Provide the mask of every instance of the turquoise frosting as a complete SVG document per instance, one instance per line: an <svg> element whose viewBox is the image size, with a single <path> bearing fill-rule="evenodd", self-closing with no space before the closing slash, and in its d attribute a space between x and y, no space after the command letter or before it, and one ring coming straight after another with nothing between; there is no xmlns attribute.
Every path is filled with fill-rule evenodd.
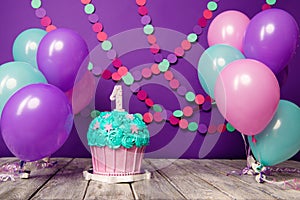
<svg viewBox="0 0 300 200"><path fill-rule="evenodd" d="M101 147L108 146L109 148L116 149L122 146L126 148L130 148L134 146L134 145L138 147L147 146L149 143L150 135L146 125L140 118L138 114L130 114L125 111L113 111L111 112L101 112L99 116L95 118L90 124L87 135L88 143L89 146L97 146Z"/></svg>

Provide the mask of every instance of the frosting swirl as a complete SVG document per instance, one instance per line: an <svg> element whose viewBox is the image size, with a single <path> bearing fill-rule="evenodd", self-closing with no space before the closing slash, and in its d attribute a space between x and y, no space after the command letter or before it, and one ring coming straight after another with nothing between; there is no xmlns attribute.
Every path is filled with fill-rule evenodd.
<svg viewBox="0 0 300 200"><path fill-rule="evenodd" d="M149 144L150 135L146 125L140 118L138 114L130 114L124 110L123 112L117 111L110 112L101 112L99 116L94 119L90 124L87 135L88 145L93 146L97 146L101 147L108 146L109 148L116 149L122 146L126 148L130 148L134 146L140 147L145 146Z"/></svg>

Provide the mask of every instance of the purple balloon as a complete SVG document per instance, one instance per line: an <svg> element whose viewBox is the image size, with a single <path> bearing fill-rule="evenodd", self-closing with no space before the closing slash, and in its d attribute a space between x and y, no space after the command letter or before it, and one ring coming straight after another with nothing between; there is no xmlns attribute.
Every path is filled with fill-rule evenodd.
<svg viewBox="0 0 300 200"><path fill-rule="evenodd" d="M250 22L247 28L245 36L243 45L244 53L246 57L258 60L262 62L268 66L276 75L285 67L294 54L296 49L299 32L299 28L296 21L290 14L283 10L273 8L261 12L254 16Z"/></svg>
<svg viewBox="0 0 300 200"><path fill-rule="evenodd" d="M1 123L2 136L9 150L17 157L25 161L35 161L51 155L61 147L67 139L72 128L73 122L73 117L71 107L65 94L58 88L49 84L39 83L37 84L32 84L24 87L18 91L10 98L5 106L2 114Z"/></svg>
<svg viewBox="0 0 300 200"><path fill-rule="evenodd" d="M49 83L54 85L61 89L61 90L66 91L72 88L78 71L82 63L89 53L87 45L84 40L80 35L73 31L68 29L61 28L50 32L43 37L38 48L37 55L37 59L38 67L44 75Z"/></svg>

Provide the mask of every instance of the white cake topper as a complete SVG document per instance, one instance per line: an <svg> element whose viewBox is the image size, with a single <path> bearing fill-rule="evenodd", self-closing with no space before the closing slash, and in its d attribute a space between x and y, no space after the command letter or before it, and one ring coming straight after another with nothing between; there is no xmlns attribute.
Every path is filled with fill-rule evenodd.
<svg viewBox="0 0 300 200"><path fill-rule="evenodd" d="M113 90L110 96L110 100L112 101L116 101L116 106L115 110L118 111L124 111L124 109L122 107L122 86L120 85L115 85Z"/></svg>

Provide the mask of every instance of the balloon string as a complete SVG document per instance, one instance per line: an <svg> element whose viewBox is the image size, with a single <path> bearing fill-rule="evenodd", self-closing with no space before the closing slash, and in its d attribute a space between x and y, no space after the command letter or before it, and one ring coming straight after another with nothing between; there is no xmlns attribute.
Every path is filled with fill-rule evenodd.
<svg viewBox="0 0 300 200"><path fill-rule="evenodd" d="M300 179L295 178L293 179L278 181L274 178L273 180L269 180L267 179L267 175L271 175L271 171L273 174L274 172L279 173L293 173L300 174L300 170L295 168L288 168L270 167L266 167L264 166L253 158L250 154L250 147L248 147L248 152L247 149L247 145L244 134L242 136L244 141L245 147L246 153L247 151L247 166L238 173L238 172L234 170L226 174L229 175L250 175L255 176L255 178L256 182L260 183L264 183L264 182L280 187L280 188L285 190L287 189L291 189L300 191Z"/></svg>
<svg viewBox="0 0 300 200"><path fill-rule="evenodd" d="M295 179L291 179L282 181L276 181L276 179L270 180L269 180L266 178L262 178L263 181L267 183L275 185L285 190L287 189L291 189L300 191L300 180L296 178Z"/></svg>
<svg viewBox="0 0 300 200"><path fill-rule="evenodd" d="M248 159L250 155L251 150L246 141L245 135L241 133L241 135L243 139L245 152L247 160L247 167L250 167L251 165L248 160Z"/></svg>
<svg viewBox="0 0 300 200"><path fill-rule="evenodd" d="M15 181L15 177L18 177L19 169L20 171L20 164L18 163L7 163L9 164L5 164L0 167L0 182L5 182L11 180L11 181Z"/></svg>
<svg viewBox="0 0 300 200"><path fill-rule="evenodd" d="M270 172L274 172L285 173L293 173L300 174L300 169L292 168L284 168L274 167L270 167Z"/></svg>
<svg viewBox="0 0 300 200"><path fill-rule="evenodd" d="M38 170L47 168L51 168L57 165L57 161L51 162L48 160L39 160L41 161L27 162L27 163L23 161L18 162L10 163L5 164L0 167L0 182L5 182L11 180L11 181L15 181L16 178L19 178L23 175L21 174L27 173L28 177L31 171L26 169L34 169ZM24 177L26 177L27 176L23 176Z"/></svg>
<svg viewBox="0 0 300 200"><path fill-rule="evenodd" d="M251 158L250 151L251 153L250 148L250 146L248 146L246 140L245 135L241 133L242 138L243 138L245 153L247 160L247 166L244 168L239 172L238 172L234 170L231 171L227 173L227 176L232 175L238 175L249 174L247 173L254 174L251 171L251 165L250 156Z"/></svg>

